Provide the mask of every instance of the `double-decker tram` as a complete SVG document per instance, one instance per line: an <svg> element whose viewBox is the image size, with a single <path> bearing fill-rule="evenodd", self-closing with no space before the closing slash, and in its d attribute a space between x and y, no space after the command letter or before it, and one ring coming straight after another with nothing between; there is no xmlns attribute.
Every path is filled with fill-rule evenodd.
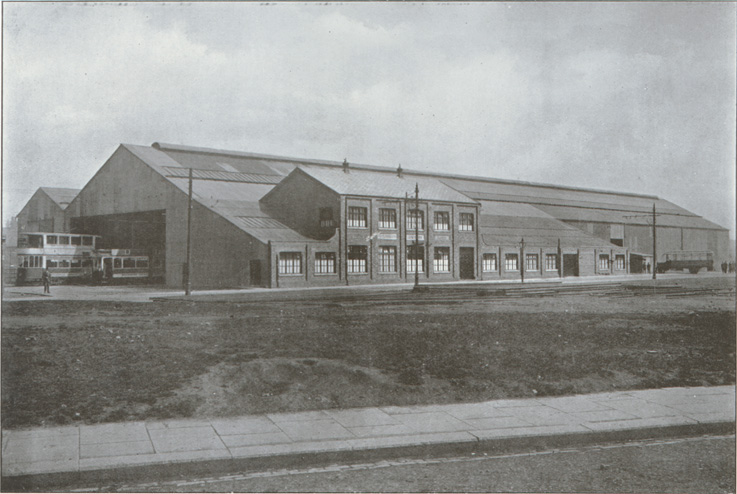
<svg viewBox="0 0 737 494"><path fill-rule="evenodd" d="M25 233L20 235L17 253L17 284L40 284L44 268L48 268L55 283L112 283L147 282L163 276L163 266L161 262L152 267L149 257L143 252L132 249L96 249L101 237L96 235L57 233L37 233Z"/></svg>

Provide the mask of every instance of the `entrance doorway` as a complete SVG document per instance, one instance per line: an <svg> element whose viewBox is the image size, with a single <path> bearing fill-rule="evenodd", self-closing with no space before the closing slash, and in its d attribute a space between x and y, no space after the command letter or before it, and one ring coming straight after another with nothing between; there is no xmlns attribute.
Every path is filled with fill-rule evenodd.
<svg viewBox="0 0 737 494"><path fill-rule="evenodd" d="M459 248L460 266L459 273L461 279L475 279L474 270L474 248L464 247Z"/></svg>
<svg viewBox="0 0 737 494"><path fill-rule="evenodd" d="M579 276L579 271L578 254L563 254L563 277L572 276Z"/></svg>
<svg viewBox="0 0 737 494"><path fill-rule="evenodd" d="M261 272L262 274L261 265L261 260L250 260L249 264L250 280L250 286L261 286L262 282Z"/></svg>

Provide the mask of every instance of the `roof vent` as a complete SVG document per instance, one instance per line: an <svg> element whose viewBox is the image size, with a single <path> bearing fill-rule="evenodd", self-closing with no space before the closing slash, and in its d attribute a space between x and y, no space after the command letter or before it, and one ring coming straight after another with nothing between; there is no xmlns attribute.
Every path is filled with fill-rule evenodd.
<svg viewBox="0 0 737 494"><path fill-rule="evenodd" d="M349 171L349 163L346 161L348 160L344 158L343 164L342 164L344 173L348 173Z"/></svg>
<svg viewBox="0 0 737 494"><path fill-rule="evenodd" d="M397 176L400 178L402 178L402 174L403 170L400 163L397 169Z"/></svg>

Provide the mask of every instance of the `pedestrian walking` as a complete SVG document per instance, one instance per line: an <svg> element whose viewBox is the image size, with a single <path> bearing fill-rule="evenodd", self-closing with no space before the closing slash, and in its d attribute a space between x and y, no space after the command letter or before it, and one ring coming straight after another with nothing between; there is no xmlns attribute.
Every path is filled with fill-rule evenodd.
<svg viewBox="0 0 737 494"><path fill-rule="evenodd" d="M48 293L50 295L51 274L47 267L45 268L42 274L42 280L44 288L44 294Z"/></svg>

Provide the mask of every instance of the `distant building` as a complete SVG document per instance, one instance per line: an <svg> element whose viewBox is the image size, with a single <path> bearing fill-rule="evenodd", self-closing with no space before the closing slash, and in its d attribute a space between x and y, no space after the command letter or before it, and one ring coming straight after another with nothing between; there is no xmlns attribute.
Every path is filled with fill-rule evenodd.
<svg viewBox="0 0 737 494"><path fill-rule="evenodd" d="M64 210L64 220L54 220L53 228L62 223L68 232L101 235L100 248L136 249L147 253L153 265L163 267L167 286L181 286L184 280L187 238L188 175L192 169L193 183L191 282L194 288L254 286L280 287L412 282L417 268L421 282L559 277L641 272L652 254L651 212L654 203L657 211L658 258L673 250L710 250L718 264L729 256L728 230L663 199L651 196L445 174L428 173L342 162L311 160L155 143L151 146L121 145Z"/></svg>
<svg viewBox="0 0 737 494"><path fill-rule="evenodd" d="M68 188L40 187L32 196L16 217L18 234L29 232L65 232L69 230L69 226L66 222L65 210L72 200L76 197L80 190Z"/></svg>

